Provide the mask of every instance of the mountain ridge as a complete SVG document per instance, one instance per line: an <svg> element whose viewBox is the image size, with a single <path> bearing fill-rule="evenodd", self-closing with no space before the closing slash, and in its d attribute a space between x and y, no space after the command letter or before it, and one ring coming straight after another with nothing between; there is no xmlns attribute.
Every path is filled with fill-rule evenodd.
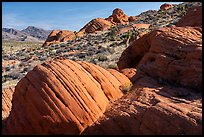
<svg viewBox="0 0 204 137"><path fill-rule="evenodd" d="M23 41L34 41L38 42L45 41L47 37L51 31L52 30L45 30L45 29L33 26L28 26L27 28L20 30L13 28L2 28L2 40L6 40Z"/></svg>

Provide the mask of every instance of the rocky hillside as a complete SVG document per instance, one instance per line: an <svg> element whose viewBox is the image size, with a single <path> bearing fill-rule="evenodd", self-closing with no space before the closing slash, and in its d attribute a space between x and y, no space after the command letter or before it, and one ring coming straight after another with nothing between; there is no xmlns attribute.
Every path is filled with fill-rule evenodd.
<svg viewBox="0 0 204 137"><path fill-rule="evenodd" d="M77 36L77 33L58 30L51 33L54 41L58 43L52 43L45 46L39 45L35 47L29 47L9 52L3 48L2 69L3 86L14 80L18 82L15 87L4 89L2 93L2 133L6 135L20 134L37 135L45 134L66 135L115 135L119 134L130 135L202 135L202 11L202 3L196 2L185 2L178 5L171 5L167 4L161 5L161 9L157 11L151 10L144 12L139 15L131 17L132 22L127 23L129 18L125 21L120 18L123 22L112 26L108 29L83 34L83 36ZM97 28L97 23L93 23L91 29ZM186 23L186 19L194 19ZM116 10L114 13L123 13ZM74 37L70 40L70 35Z"/></svg>
<svg viewBox="0 0 204 137"><path fill-rule="evenodd" d="M18 41L37 42L41 41L45 41L50 32L50 30L45 30L41 28L39 28L32 26L28 26L27 28L20 31L21 30L17 30L12 28L2 28L2 40L7 40Z"/></svg>

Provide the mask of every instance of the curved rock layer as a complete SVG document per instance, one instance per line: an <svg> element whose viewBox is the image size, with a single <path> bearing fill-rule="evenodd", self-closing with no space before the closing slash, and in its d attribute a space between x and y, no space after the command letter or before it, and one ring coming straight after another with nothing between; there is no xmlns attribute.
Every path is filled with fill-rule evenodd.
<svg viewBox="0 0 204 137"><path fill-rule="evenodd" d="M44 43L43 46L48 46L54 43L56 44L57 43L64 42L75 39L76 37L74 32L66 30L53 30L50 34L47 39Z"/></svg>
<svg viewBox="0 0 204 137"><path fill-rule="evenodd" d="M12 103L11 102L13 97L14 89L14 88L9 87L11 88L6 88L2 90L2 120L8 117L10 113L12 107Z"/></svg>
<svg viewBox="0 0 204 137"><path fill-rule="evenodd" d="M189 89L179 87L165 86L158 83L153 79L149 77L144 76L134 84L134 89L112 104L107 110L102 117L101 117L91 126L84 130L82 134L89 135L202 135L202 98L201 94L194 93Z"/></svg>
<svg viewBox="0 0 204 137"><path fill-rule="evenodd" d="M162 28L155 30L148 34L146 34L137 40L133 42L133 44L128 47L122 54L119 60L118 65L119 69L130 68L136 68L142 72L147 74L150 76L161 79L176 85L178 84L187 87L195 89L198 91L202 91L202 29L197 27L172 27L170 28Z"/></svg>
<svg viewBox="0 0 204 137"><path fill-rule="evenodd" d="M78 32L77 36L83 36L84 33L93 33L97 31L101 31L108 30L113 24L110 22L102 18L97 18L92 20L87 24Z"/></svg>
<svg viewBox="0 0 204 137"><path fill-rule="evenodd" d="M202 27L202 6L198 6L188 9L187 14L180 19L177 23L176 26L180 27L185 26L190 26L194 27L199 26L197 27Z"/></svg>
<svg viewBox="0 0 204 137"><path fill-rule="evenodd" d="M112 102L121 97L123 94L119 87L125 83L130 82L128 78L119 72L113 70L110 72L100 67L90 63L84 62L76 62L65 59L59 59L50 62L46 62L41 65L38 65L23 78L16 86L12 102L13 106L11 113L6 122L6 127L3 132L3 134L80 134L85 128L93 123L104 113L109 102Z"/></svg>

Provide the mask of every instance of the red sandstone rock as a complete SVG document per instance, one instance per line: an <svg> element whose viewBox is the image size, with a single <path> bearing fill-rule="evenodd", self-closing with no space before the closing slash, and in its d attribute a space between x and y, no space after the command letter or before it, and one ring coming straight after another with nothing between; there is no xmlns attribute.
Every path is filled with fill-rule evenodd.
<svg viewBox="0 0 204 137"><path fill-rule="evenodd" d="M195 7L188 9L187 14L183 17L177 22L176 26L180 27L185 26L190 26L194 27L199 26L197 27L202 27L202 6L198 6L196 7Z"/></svg>
<svg viewBox="0 0 204 137"><path fill-rule="evenodd" d="M167 85L160 84L156 81L150 77L144 76L139 79L134 85L133 89L115 102L111 104L103 116L99 118L96 122L86 129L82 134L89 135L152 135L202 135L202 99L201 94L194 93L189 89L178 87L174 87Z"/></svg>
<svg viewBox="0 0 204 137"><path fill-rule="evenodd" d="M160 78L174 83L182 85L185 87L193 88L199 91L203 90L202 89L202 28L184 27L172 27L170 28L162 28L155 30L150 33L145 35L139 39L133 42L133 44L128 47L122 54L119 60L118 65L119 69L130 68L136 68L151 76L156 78Z"/></svg>
<svg viewBox="0 0 204 137"><path fill-rule="evenodd" d="M47 39L44 43L43 46L47 46L51 44L56 43L64 42L75 39L76 37L74 32L66 30L53 30L50 34Z"/></svg>
<svg viewBox="0 0 204 137"><path fill-rule="evenodd" d="M114 9L112 15L105 19L113 23L118 24L128 24L129 22L127 14L126 16L125 14L121 9L118 8Z"/></svg>
<svg viewBox="0 0 204 137"><path fill-rule="evenodd" d="M164 3L166 4L162 4L160 7L160 10L169 10L167 9L174 7L170 4Z"/></svg>
<svg viewBox="0 0 204 137"><path fill-rule="evenodd" d="M133 22L133 21L137 20L137 17L133 16L129 16L128 19L129 22Z"/></svg>
<svg viewBox="0 0 204 137"><path fill-rule="evenodd" d="M133 30L133 27L137 29L144 28L144 29L148 29L150 25L151 24L133 24L132 26L128 27L120 28L118 32L118 34L122 34L129 31L129 30ZM142 34L142 35L144 34L140 33L138 34ZM141 36L140 35L140 37L141 37Z"/></svg>
<svg viewBox="0 0 204 137"><path fill-rule="evenodd" d="M100 18L97 18L92 20L87 24L79 31L77 36L83 36L84 33L93 33L97 31L99 31L108 30L112 25L112 23L104 19Z"/></svg>
<svg viewBox="0 0 204 137"><path fill-rule="evenodd" d="M42 65L38 65L31 71L17 84L13 98L12 105L13 103L12 110L6 122L6 128L2 130L4 134L80 134L86 127L91 125L104 113L109 102L112 102L121 97L123 94L119 88L121 84L129 81L128 78L116 71L106 70L96 65L85 62L76 62L69 60L58 59L53 61L43 63Z"/></svg>
<svg viewBox="0 0 204 137"><path fill-rule="evenodd" d="M121 74L122 73L127 77L133 82L134 81L134 77L136 74L137 70L134 68L128 68L120 70Z"/></svg>
<svg viewBox="0 0 204 137"><path fill-rule="evenodd" d="M8 117L12 107L12 103L11 102L13 97L14 89L13 87L9 87L11 88L6 88L2 90L2 120Z"/></svg>
<svg viewBox="0 0 204 137"><path fill-rule="evenodd" d="M132 26L136 28L143 28L148 29L151 24L133 24Z"/></svg>

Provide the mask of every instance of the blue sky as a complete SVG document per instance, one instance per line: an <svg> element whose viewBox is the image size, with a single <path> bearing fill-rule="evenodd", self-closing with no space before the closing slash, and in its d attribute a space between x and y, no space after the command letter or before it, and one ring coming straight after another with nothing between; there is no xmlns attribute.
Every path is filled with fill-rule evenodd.
<svg viewBox="0 0 204 137"><path fill-rule="evenodd" d="M87 23L93 19L98 17L103 18L110 16L115 8L120 8L124 11L126 15L130 16L134 16L138 15L142 12L149 10L158 10L161 4L166 3L164 2L2 2L2 27L13 28L21 30L29 26L34 26L46 29L64 29L68 30L77 31L81 28ZM166 2L171 4L178 4L181 2Z"/></svg>

